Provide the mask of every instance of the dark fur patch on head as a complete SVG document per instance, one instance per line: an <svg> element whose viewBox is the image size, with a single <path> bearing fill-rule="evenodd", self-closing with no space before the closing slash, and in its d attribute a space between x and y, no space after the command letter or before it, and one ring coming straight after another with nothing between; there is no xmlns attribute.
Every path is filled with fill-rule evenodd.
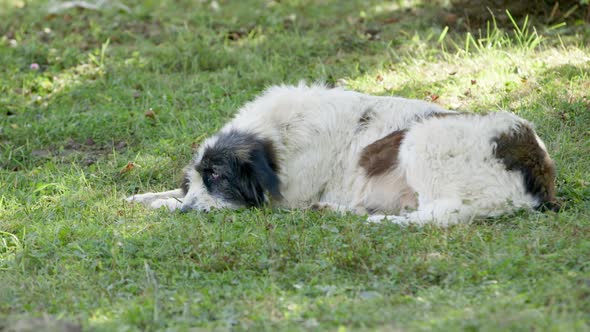
<svg viewBox="0 0 590 332"><path fill-rule="evenodd" d="M218 139L212 146L206 148L199 164L195 168L200 174L209 193L238 205L251 206L261 206L265 200L265 191L269 192L271 196L276 199L281 197L279 189L280 181L277 175L279 167L274 147L270 140L262 139L253 134L236 130L219 134Z"/></svg>
<svg viewBox="0 0 590 332"><path fill-rule="evenodd" d="M507 170L521 172L526 190L534 197L540 200L540 204L537 208L542 210L547 209L557 211L560 207L555 195L555 166L551 159L538 143L533 129L529 126L525 124L521 124L514 130L504 133L493 139L496 146L494 153L496 158L502 161Z"/></svg>
<svg viewBox="0 0 590 332"><path fill-rule="evenodd" d="M401 131L396 131L372 143L364 148L359 159L359 166L365 169L367 176L378 176L397 166L398 160L399 149L407 130L399 130Z"/></svg>

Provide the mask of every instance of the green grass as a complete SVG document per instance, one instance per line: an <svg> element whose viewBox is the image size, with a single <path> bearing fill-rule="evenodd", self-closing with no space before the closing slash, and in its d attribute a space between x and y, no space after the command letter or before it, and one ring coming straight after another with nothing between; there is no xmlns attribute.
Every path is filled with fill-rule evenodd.
<svg viewBox="0 0 590 332"><path fill-rule="evenodd" d="M86 330L107 331L215 329L292 330L527 330L569 331L590 329L590 47L590 29L573 21L564 26L549 27L519 18L498 27L491 23L468 31L440 23L444 8L410 1L220 1L217 12L205 1L124 1L131 10L73 10L48 16L46 2L4 0L0 2L0 328L35 322L34 317L80 325ZM134 193L175 187L182 167L190 158L192 146L215 131L243 104L271 84L321 80L368 93L433 100L446 107L477 112L507 109L533 121L557 163L559 194L566 204L562 214L523 213L444 229L363 224L363 217L299 211L253 210L176 214L126 204L121 198ZM130 161L136 166L129 171L122 171Z"/></svg>

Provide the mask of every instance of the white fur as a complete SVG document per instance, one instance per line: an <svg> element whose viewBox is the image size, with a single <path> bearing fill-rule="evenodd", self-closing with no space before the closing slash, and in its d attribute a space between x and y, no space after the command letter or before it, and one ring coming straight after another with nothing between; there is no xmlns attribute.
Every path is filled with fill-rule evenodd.
<svg viewBox="0 0 590 332"><path fill-rule="evenodd" d="M492 138L526 121L508 113L500 112L484 116L466 114L443 117L428 117L428 114L452 112L430 103L396 97L371 96L340 89L328 89L322 86L300 86L275 86L241 108L233 119L221 129L221 133L236 129L253 133L272 142L278 156L281 200L272 202L274 206L290 208L306 208L316 203L324 207L364 214L370 211L378 211L384 215L369 216L369 221L390 220L399 224L435 222L443 226L468 221L475 216L494 216L520 208L532 208L537 202L525 190L520 173L506 171L504 167L493 155ZM184 207L204 210L232 206L208 194L198 173L193 170L188 172L191 182L189 191L183 199L177 190L156 194L151 193L129 197L127 201L137 201L154 208L165 206L172 210ZM359 166L359 157L365 147L392 132L408 128L400 149L398 167L378 176L368 177L365 170ZM205 149L215 143L217 135L206 140L195 155L194 162L198 163ZM359 126L359 119L369 112L371 118L364 124Z"/></svg>

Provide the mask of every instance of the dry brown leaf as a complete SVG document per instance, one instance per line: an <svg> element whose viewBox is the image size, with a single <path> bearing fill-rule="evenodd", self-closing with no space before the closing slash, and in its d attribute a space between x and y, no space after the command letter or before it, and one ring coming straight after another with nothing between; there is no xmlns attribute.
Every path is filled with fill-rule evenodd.
<svg viewBox="0 0 590 332"><path fill-rule="evenodd" d="M426 99L431 102L436 102L440 97L441 96L428 92L427 93Z"/></svg>
<svg viewBox="0 0 590 332"><path fill-rule="evenodd" d="M122 174L127 173L134 169L137 166L132 162L128 162L128 164L123 168L119 171L119 174Z"/></svg>
<svg viewBox="0 0 590 332"><path fill-rule="evenodd" d="M399 18L395 17L392 17L385 19L381 22L384 24L391 24L399 22Z"/></svg>
<svg viewBox="0 0 590 332"><path fill-rule="evenodd" d="M156 115L154 111L151 109L149 110L144 113L145 117L153 119L155 119Z"/></svg>

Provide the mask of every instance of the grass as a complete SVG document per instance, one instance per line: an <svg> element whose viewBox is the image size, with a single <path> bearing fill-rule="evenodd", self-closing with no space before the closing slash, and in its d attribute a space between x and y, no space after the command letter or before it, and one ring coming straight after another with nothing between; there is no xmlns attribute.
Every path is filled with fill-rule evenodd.
<svg viewBox="0 0 590 332"><path fill-rule="evenodd" d="M590 29L575 22L549 27L519 17L506 24L492 23L466 31L459 24L446 28L440 19L448 9L415 1L219 1L217 11L211 1L124 1L131 11L108 8L96 10L75 9L48 15L48 2L2 0L0 4L0 316L0 329L25 325L64 329L66 322L93 331L220 329L287 330L528 330L569 331L590 329L590 96ZM168 189L177 185L181 168L189 159L193 146L218 129L241 105L271 84L319 80L369 93L427 99L450 108L479 112L507 109L534 122L558 165L558 191L566 206L560 214L522 213L445 229L429 226L422 228L364 224L361 216L267 209L183 214L152 211L122 202L131 193Z"/></svg>

